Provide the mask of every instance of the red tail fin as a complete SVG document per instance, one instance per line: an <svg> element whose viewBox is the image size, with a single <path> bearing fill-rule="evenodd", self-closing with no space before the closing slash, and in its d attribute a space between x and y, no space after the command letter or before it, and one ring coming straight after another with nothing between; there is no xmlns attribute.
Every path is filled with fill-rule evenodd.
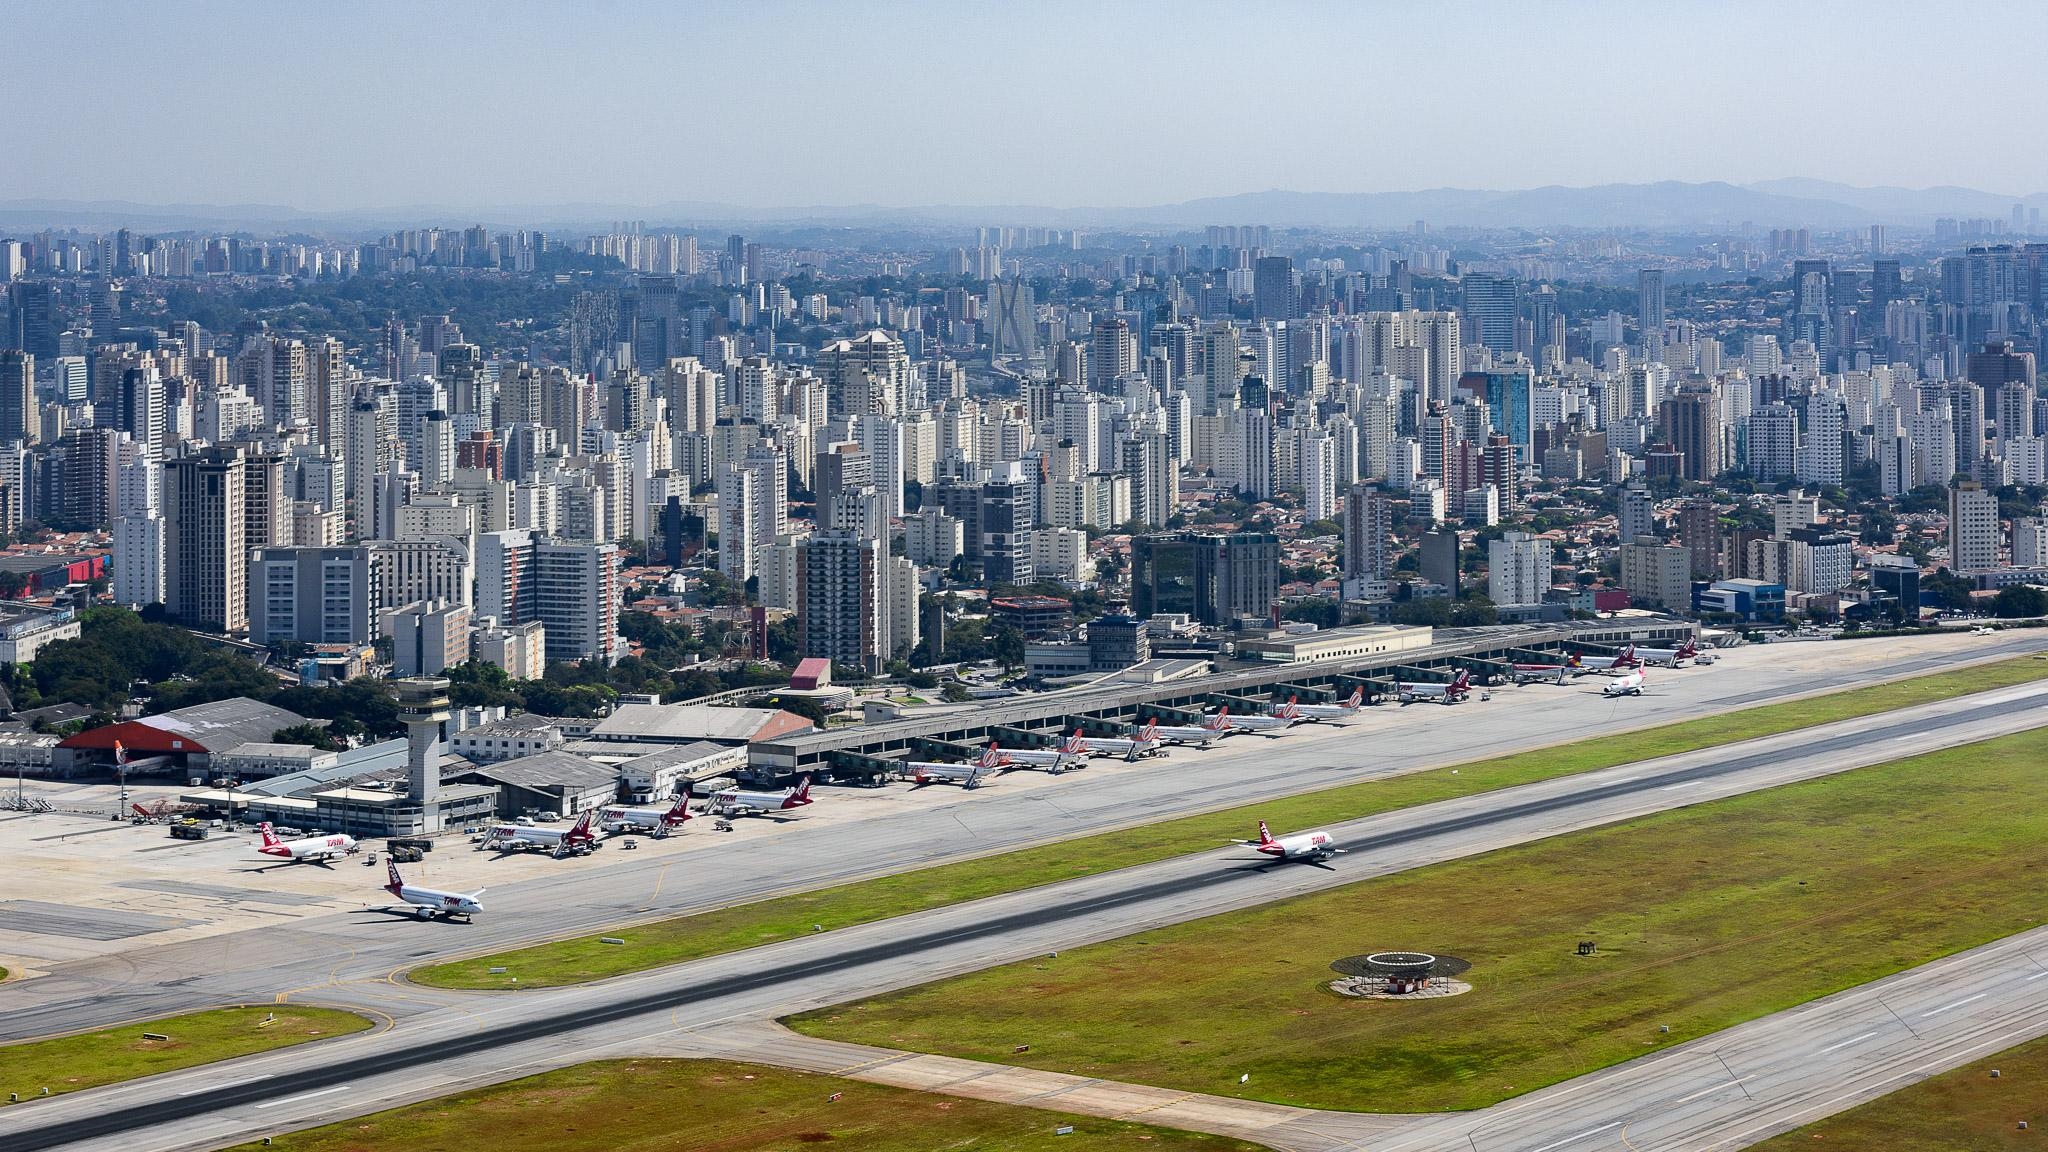
<svg viewBox="0 0 2048 1152"><path fill-rule="evenodd" d="M1268 845L1274 842L1273 838L1265 821L1261 820L1258 825L1259 833L1259 839L1258 843L1261 845Z"/></svg>
<svg viewBox="0 0 2048 1152"><path fill-rule="evenodd" d="M784 803L784 807L793 807L813 803L810 795L811 779L810 775L804 775Z"/></svg>
<svg viewBox="0 0 2048 1152"><path fill-rule="evenodd" d="M1069 754L1080 754L1086 751L1085 741L1081 728L1076 728L1061 750Z"/></svg>
<svg viewBox="0 0 2048 1152"><path fill-rule="evenodd" d="M261 836L261 843L263 847L270 847L281 843L280 839L276 836L272 829L272 825L266 821L259 825Z"/></svg>
<svg viewBox="0 0 2048 1152"><path fill-rule="evenodd" d="M679 824L687 821L691 816L688 810L688 805L691 798L689 785L686 781L684 790L676 798L670 810L665 815L663 819Z"/></svg>
<svg viewBox="0 0 2048 1152"><path fill-rule="evenodd" d="M1203 727L1216 731L1221 731L1226 727L1228 712L1227 706L1221 708L1204 723Z"/></svg>
<svg viewBox="0 0 2048 1152"><path fill-rule="evenodd" d="M1362 685L1355 687L1352 695L1346 703L1346 707L1355 708L1362 706L1364 697L1364 690Z"/></svg>
<svg viewBox="0 0 2048 1152"><path fill-rule="evenodd" d="M596 814L595 808L583 811L564 838L565 842L579 841L592 838L591 830L591 824Z"/></svg>
<svg viewBox="0 0 2048 1152"><path fill-rule="evenodd" d="M1147 742L1156 739L1157 719L1149 719L1136 738L1141 742Z"/></svg>
<svg viewBox="0 0 2048 1152"><path fill-rule="evenodd" d="M403 882L395 862L387 857L388 882L385 888L395 896L400 895L403 886Z"/></svg>

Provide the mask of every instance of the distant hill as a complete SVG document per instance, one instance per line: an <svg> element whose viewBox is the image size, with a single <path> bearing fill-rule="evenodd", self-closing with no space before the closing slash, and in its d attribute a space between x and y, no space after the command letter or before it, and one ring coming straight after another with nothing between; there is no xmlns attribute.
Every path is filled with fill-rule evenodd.
<svg viewBox="0 0 2048 1152"><path fill-rule="evenodd" d="M1873 223L1924 227L1937 217L2004 217L2015 203L2048 208L2048 193L2015 196L1959 187L1860 187L1813 179L1789 178L1748 184L1664 182L1502 190L1443 188L1400 192L1318 193L1272 190L1143 207L1049 207L1025 205L935 205L903 207L872 205L754 206L707 202L673 202L651 205L584 203L479 206L411 205L316 213L280 205L145 204L116 201L15 200L0 203L0 232L46 227L131 228L148 231L261 229L373 235L397 227L482 223L493 228L600 229L612 220L635 219L657 226L755 225L788 228L823 226L950 230L977 224L1029 224L1085 228L1175 229L1227 224L1387 229L1425 220L1434 226L1682 229L1751 223L1761 227L1853 227Z"/></svg>

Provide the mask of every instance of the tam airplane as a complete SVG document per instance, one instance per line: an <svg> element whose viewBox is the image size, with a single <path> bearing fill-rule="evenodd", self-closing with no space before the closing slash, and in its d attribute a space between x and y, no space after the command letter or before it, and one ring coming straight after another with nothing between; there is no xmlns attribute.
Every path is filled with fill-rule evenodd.
<svg viewBox="0 0 2048 1152"><path fill-rule="evenodd" d="M616 807L603 810L600 820L600 828L611 833L643 832L659 839L682 827L692 816L687 807L694 796L692 782L685 781L683 789L669 809Z"/></svg>
<svg viewBox="0 0 2048 1152"><path fill-rule="evenodd" d="M1280 735L1307 718L1295 698L1291 697L1286 705L1269 714L1241 716L1232 721L1234 727L1253 732Z"/></svg>
<svg viewBox="0 0 2048 1152"><path fill-rule="evenodd" d="M997 754L1003 767L1032 767L1045 768L1050 774L1058 775L1070 767L1085 764L1090 752L1081 733L1078 729L1055 749L1000 749L992 740L987 748Z"/></svg>
<svg viewBox="0 0 2048 1152"><path fill-rule="evenodd" d="M1599 671L1625 670L1629 668L1640 666L1641 662L1637 655L1634 645L1629 644L1613 657L1580 656L1576 657L1580 665L1587 669Z"/></svg>
<svg viewBox="0 0 2048 1152"><path fill-rule="evenodd" d="M1545 680L1561 684L1570 676L1584 671L1580 658L1573 654L1563 663L1552 664L1544 663L1517 663L1510 665L1515 683L1522 684Z"/></svg>
<svg viewBox="0 0 2048 1152"><path fill-rule="evenodd" d="M758 813L765 814L788 811L814 802L810 794L811 778L807 775L800 778L796 785L782 792L761 792L732 788L714 794L710 802L710 810L729 817Z"/></svg>
<svg viewBox="0 0 2048 1152"><path fill-rule="evenodd" d="M292 862L305 861L313 862L329 860L358 852L359 846L353 838L342 834L310 837L286 841L276 836L269 821L259 825L262 840L256 851L267 856Z"/></svg>
<svg viewBox="0 0 2048 1152"><path fill-rule="evenodd" d="M472 893L454 893L407 884L403 880L395 862L387 859L388 879L384 889L403 902L414 907L414 915L423 920L431 919L436 915L452 918L458 915L466 919L484 910L479 900L486 890L481 888Z"/></svg>
<svg viewBox="0 0 2048 1152"><path fill-rule="evenodd" d="M1299 861L1317 863L1343 851L1329 833L1320 830L1301 833L1283 838L1274 838L1264 820L1259 821L1259 837L1257 841L1235 841L1255 848L1259 852L1282 861Z"/></svg>
<svg viewBox="0 0 2048 1152"><path fill-rule="evenodd" d="M904 767L912 773L913 784L920 787L936 783L956 783L969 790L979 786L984 776L999 770L1002 764L1002 755L991 746L983 751L977 759L968 763L909 762Z"/></svg>
<svg viewBox="0 0 2048 1152"><path fill-rule="evenodd" d="M1081 737L1082 744L1093 754L1125 757L1133 759L1158 753L1160 741L1156 720L1148 720L1144 727L1133 737Z"/></svg>
<svg viewBox="0 0 2048 1152"><path fill-rule="evenodd" d="M1450 683L1418 683L1398 682L1399 701L1403 704L1418 702L1436 702L1444 704L1455 704L1465 699L1470 694L1469 671L1460 670Z"/></svg>
<svg viewBox="0 0 2048 1152"><path fill-rule="evenodd" d="M1156 735L1161 739L1177 745L1192 745L1205 748L1215 741L1231 734L1236 728L1229 718L1228 709L1224 708L1205 718L1200 726L1162 726L1155 729Z"/></svg>
<svg viewBox="0 0 2048 1152"><path fill-rule="evenodd" d="M1692 659L1699 654L1695 641L1688 639L1675 649L1637 649L1634 654L1640 664L1675 667L1682 661Z"/></svg>
<svg viewBox="0 0 2048 1152"><path fill-rule="evenodd" d="M1295 706L1301 716L1311 721L1342 719L1350 716L1361 710L1364 704L1364 686L1354 687L1352 695L1342 702L1330 704L1303 704Z"/></svg>
<svg viewBox="0 0 2048 1152"><path fill-rule="evenodd" d="M585 810L568 829L554 829L514 824L499 824L488 831L479 847L496 847L508 850L543 850L558 858L590 851L597 844L593 826L597 810Z"/></svg>
<svg viewBox="0 0 2048 1152"><path fill-rule="evenodd" d="M1631 670L1612 680L1604 686L1602 694L1609 697L1630 696L1640 696L1644 694L1645 674L1641 668Z"/></svg>

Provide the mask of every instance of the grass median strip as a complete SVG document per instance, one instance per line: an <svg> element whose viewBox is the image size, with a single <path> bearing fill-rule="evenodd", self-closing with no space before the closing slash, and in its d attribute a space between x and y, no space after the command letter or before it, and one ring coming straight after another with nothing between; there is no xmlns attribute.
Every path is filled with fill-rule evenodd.
<svg viewBox="0 0 2048 1152"><path fill-rule="evenodd" d="M2048 678L2048 661L2018 658L1458 765L1347 785L1197 816L1172 820L619 929L604 934L624 944L604 944L598 935L581 936L413 970L408 978L423 985L453 988L541 988L588 981L711 956L807 934L816 926L840 928L1214 848L1264 817L1277 828L1329 823L1774 734Z"/></svg>
<svg viewBox="0 0 2048 1152"><path fill-rule="evenodd" d="M2039 1149L2048 1117L2048 1039L2039 1039L1898 1090L1834 1116L1752 1146L1755 1152L1790 1152L1794 1149L1867 1150L1886 1152L2001 1152Z"/></svg>
<svg viewBox="0 0 2048 1152"><path fill-rule="evenodd" d="M39 1097L46 1087L52 1096L360 1031L371 1027L371 1021L353 1013L312 1007L275 1006L218 1009L50 1039L0 1046L0 1093L18 1093L24 1102Z"/></svg>
<svg viewBox="0 0 2048 1152"><path fill-rule="evenodd" d="M838 1039L1298 1105L1374 1113L1475 1109L2031 928L2048 916L2048 728L2038 730L1562 836L1003 967L798 1018L799 1031ZM1409 948L1470 960L1469 994L1398 1002L1343 998L1330 990L1332 962L1355 954Z"/></svg>
<svg viewBox="0 0 2048 1152"><path fill-rule="evenodd" d="M1259 1145L1218 1137L977 1100L938 1096L837 1078L719 1061L646 1060L591 1063L267 1140L272 1152L411 1152L476 1146L481 1138L495 1152L615 1152L622 1149L685 1148L698 1152L731 1152L824 1145L846 1152L925 1152L932 1149L990 1148L1026 1152L1077 1147L1154 1152L1260 1152Z"/></svg>

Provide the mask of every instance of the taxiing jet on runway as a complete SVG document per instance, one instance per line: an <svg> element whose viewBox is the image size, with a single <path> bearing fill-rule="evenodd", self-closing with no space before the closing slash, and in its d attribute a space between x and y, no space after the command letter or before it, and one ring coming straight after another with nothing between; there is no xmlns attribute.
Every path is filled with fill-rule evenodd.
<svg viewBox="0 0 2048 1152"><path fill-rule="evenodd" d="M1281 735L1306 718L1295 698L1291 697L1287 704L1271 713L1262 715L1246 715L1235 718L1231 722L1234 727L1251 732Z"/></svg>
<svg viewBox="0 0 2048 1152"><path fill-rule="evenodd" d="M1341 719L1348 717L1360 711L1364 705L1365 688L1361 685L1354 688L1353 694L1342 702L1329 704L1303 704L1294 706L1301 716L1310 721Z"/></svg>
<svg viewBox="0 0 2048 1152"><path fill-rule="evenodd" d="M1429 701L1448 705L1458 703L1467 697L1470 691L1469 672L1461 669L1449 683L1397 682L1399 703L1404 704Z"/></svg>
<svg viewBox="0 0 2048 1152"><path fill-rule="evenodd" d="M977 759L968 763L910 762L905 764L905 769L911 773L914 784L919 787L936 783L956 783L969 790L977 788L986 775L998 771L1002 763L1001 754L991 746L983 751Z"/></svg>
<svg viewBox="0 0 2048 1152"><path fill-rule="evenodd" d="M1055 776L1070 767L1084 765L1090 752L1078 729L1055 749L1001 749L992 740L987 750L996 753L1002 767L1042 767Z"/></svg>
<svg viewBox="0 0 2048 1152"><path fill-rule="evenodd" d="M599 822L602 829L610 833L646 833L657 839L664 838L673 831L682 827L692 816L688 809L689 804L694 798L694 784L686 779L682 790L669 808L608 808L603 811Z"/></svg>
<svg viewBox="0 0 2048 1152"><path fill-rule="evenodd" d="M1629 644L1613 657L1580 656L1576 657L1580 665L1587 669L1599 671L1622 670L1640 666L1641 662L1637 655L1634 645Z"/></svg>
<svg viewBox="0 0 2048 1152"><path fill-rule="evenodd" d="M1192 745L1205 748L1215 741L1231 734L1236 728L1229 718L1228 709L1224 708L1206 717L1200 726L1160 726L1155 728L1155 734L1161 739L1177 745Z"/></svg>
<svg viewBox="0 0 2048 1152"><path fill-rule="evenodd" d="M1145 726L1133 737L1082 737L1082 744L1093 754L1124 757L1130 759L1152 755L1158 752L1160 743L1156 720L1148 720Z"/></svg>
<svg viewBox="0 0 2048 1152"><path fill-rule="evenodd" d="M1644 691L1645 679L1644 672L1640 669L1634 669L1610 681L1603 689L1603 695L1611 697L1626 696L1641 696Z"/></svg>
<svg viewBox="0 0 2048 1152"><path fill-rule="evenodd" d="M515 824L498 824L487 832L479 847L513 850L545 850L558 859L569 855L586 853L596 846L596 838L592 830L596 810L585 810L568 829L555 829Z"/></svg>
<svg viewBox="0 0 2048 1152"><path fill-rule="evenodd" d="M716 793L711 797L709 810L729 818L756 813L765 814L786 811L814 803L810 794L811 776L805 775L791 788L781 792L759 792L733 788Z"/></svg>
<svg viewBox="0 0 2048 1152"><path fill-rule="evenodd" d="M1285 838L1273 838L1266 822L1261 820L1259 824L1259 839L1255 841L1238 840L1234 842L1251 846L1261 853L1285 861L1319 862L1343 851L1329 833L1320 830L1301 833Z"/></svg>
<svg viewBox="0 0 2048 1152"><path fill-rule="evenodd" d="M400 900L415 908L414 915L423 920L432 919L436 914L448 917L461 916L466 919L484 910L479 900L486 890L480 888L473 893L453 893L407 884L403 881L395 862L387 859L388 879L385 889Z"/></svg>
<svg viewBox="0 0 2048 1152"><path fill-rule="evenodd" d="M1676 667L1680 662L1694 658L1699 654L1694 640L1688 639L1675 649L1638 649L1633 652L1640 664Z"/></svg>
<svg viewBox="0 0 2048 1152"><path fill-rule="evenodd" d="M291 861L322 861L356 853L360 846L352 837L345 835L318 836L286 841L276 836L269 821L259 825L262 840L256 851L270 857Z"/></svg>

